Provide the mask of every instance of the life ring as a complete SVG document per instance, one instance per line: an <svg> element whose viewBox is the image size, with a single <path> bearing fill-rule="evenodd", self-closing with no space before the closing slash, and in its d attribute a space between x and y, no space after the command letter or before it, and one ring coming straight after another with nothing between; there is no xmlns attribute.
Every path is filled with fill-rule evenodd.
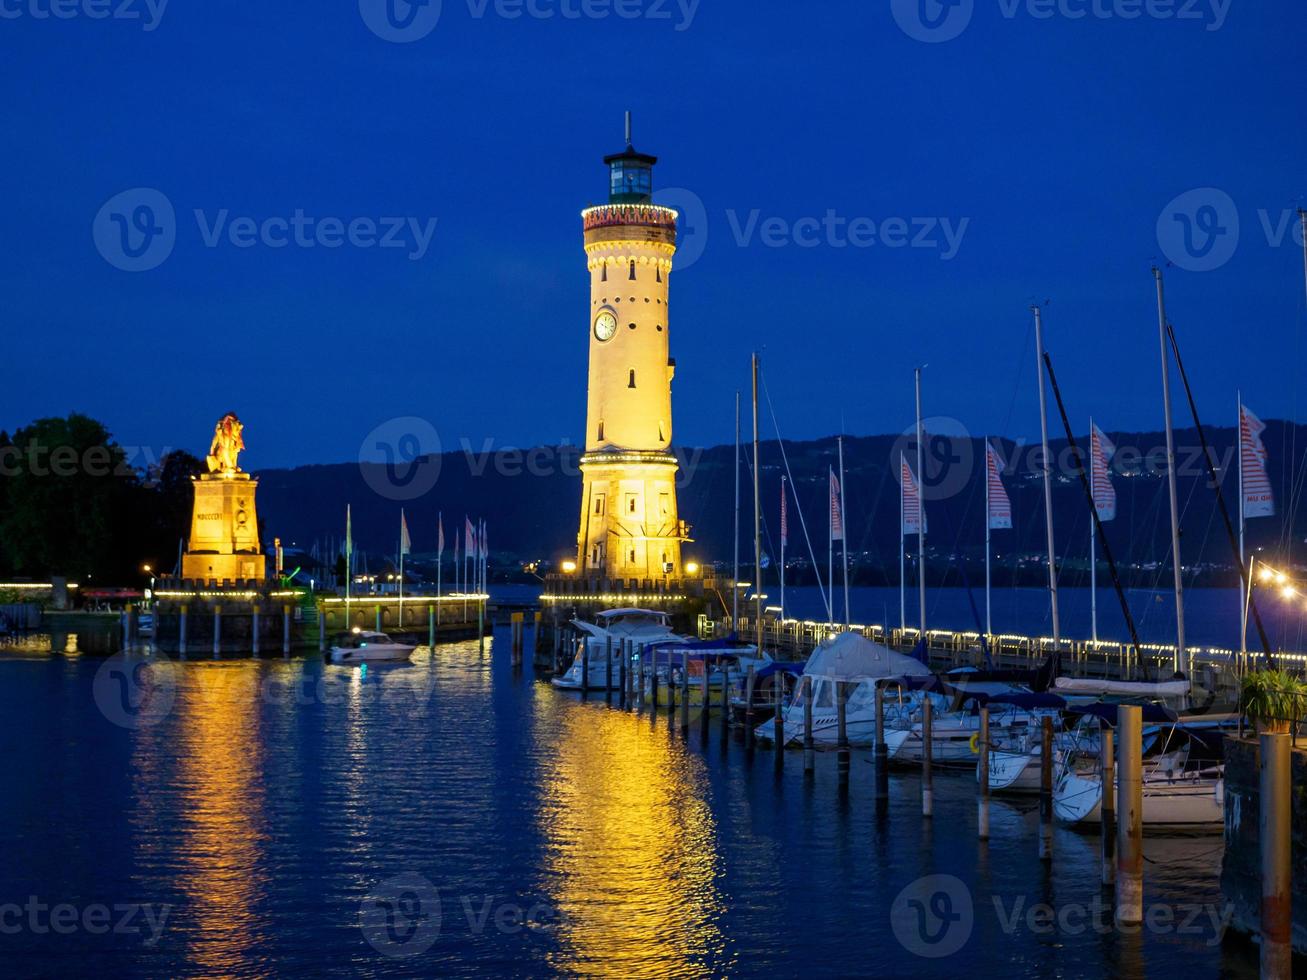
<svg viewBox="0 0 1307 980"><path fill-rule="evenodd" d="M969 741L969 747L972 754L978 755L980 746L980 734L977 732L972 735Z"/></svg>

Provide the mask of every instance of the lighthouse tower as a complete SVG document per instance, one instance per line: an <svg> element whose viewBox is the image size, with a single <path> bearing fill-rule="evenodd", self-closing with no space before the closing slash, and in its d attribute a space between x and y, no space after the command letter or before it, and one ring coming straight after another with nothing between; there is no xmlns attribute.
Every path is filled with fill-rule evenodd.
<svg viewBox="0 0 1307 980"><path fill-rule="evenodd" d="M583 210L584 245L590 281L588 398L577 568L585 578L652 582L682 577L681 547L689 528L679 519L676 496L677 459L670 451L672 436L671 387L675 363L669 355L669 284L676 244L676 211L652 204L652 171L657 158L637 152L631 143L628 113L626 150L603 158L609 169L609 203Z"/></svg>

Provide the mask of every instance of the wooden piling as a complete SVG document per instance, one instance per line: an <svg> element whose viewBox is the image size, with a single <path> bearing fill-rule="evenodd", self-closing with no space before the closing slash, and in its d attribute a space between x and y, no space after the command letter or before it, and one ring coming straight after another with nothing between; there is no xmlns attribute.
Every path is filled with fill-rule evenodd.
<svg viewBox="0 0 1307 980"><path fill-rule="evenodd" d="M179 631L179 655L185 656L187 652L188 612L188 605L184 603L180 606Z"/></svg>
<svg viewBox="0 0 1307 980"><path fill-rule="evenodd" d="M746 738L752 738L754 723L754 714L753 705L756 676L756 669L754 664L750 664L747 670L745 690L746 699L745 714Z"/></svg>
<svg viewBox="0 0 1307 980"><path fill-rule="evenodd" d="M628 700L628 669L626 643L619 640L618 672L619 707L626 708ZM611 636L608 642L610 658L612 651Z"/></svg>
<svg viewBox="0 0 1307 980"><path fill-rule="evenodd" d="M1105 725L1100 725L1100 752L1102 775L1102 792L1100 830L1101 844L1101 880L1103 885L1112 885L1115 879L1116 857L1115 751L1113 730Z"/></svg>
<svg viewBox="0 0 1307 980"><path fill-rule="evenodd" d="M1045 862L1052 861L1053 828L1053 783L1052 779L1053 731L1053 718L1046 715L1041 720L1041 774L1039 858Z"/></svg>
<svg viewBox="0 0 1307 980"><path fill-rule="evenodd" d="M656 669L649 669L650 704L651 713L656 713L659 706L659 678ZM642 647L641 664L642 673L645 668L643 651Z"/></svg>
<svg viewBox="0 0 1307 980"><path fill-rule="evenodd" d="M256 657L260 652L260 607L256 602L252 607L252 652Z"/></svg>
<svg viewBox="0 0 1307 980"><path fill-rule="evenodd" d="M434 604L428 604L428 647L433 650L435 645L435 608ZM514 624L514 636L513 653L515 654L517 650L516 621Z"/></svg>
<svg viewBox="0 0 1307 980"><path fill-rule="evenodd" d="M219 657L221 649L221 606L215 603L214 608L214 616L213 645L212 654L215 659Z"/></svg>
<svg viewBox="0 0 1307 980"><path fill-rule="evenodd" d="M884 691L879 682L875 682L874 696L875 712L875 748L874 752L875 762L876 796L879 803L887 802L889 793L888 766L888 753L885 735Z"/></svg>
<svg viewBox="0 0 1307 980"><path fill-rule="evenodd" d="M680 695L680 726L683 732L689 728L689 694L688 651L682 651Z"/></svg>
<svg viewBox="0 0 1307 980"><path fill-rule="evenodd" d="M1116 915L1120 922L1135 924L1143 921L1142 783L1142 710L1138 705L1118 705L1119 760L1118 765L1118 846L1116 892Z"/></svg>
<svg viewBox="0 0 1307 980"><path fill-rule="evenodd" d="M804 752L804 766L805 772L810 773L814 771L815 761L813 723L813 698L812 675L804 675L801 682L804 686L803 690Z"/></svg>
<svg viewBox="0 0 1307 980"><path fill-rule="evenodd" d="M318 614L318 648L319 652L325 652L326 648L327 629L326 626L326 615L324 610L319 609Z"/></svg>
<svg viewBox="0 0 1307 980"><path fill-rule="evenodd" d="M709 717L711 704L710 697L710 683L708 663L705 657L702 674L700 679L701 693L701 718L705 732Z"/></svg>
<svg viewBox="0 0 1307 980"><path fill-rule="evenodd" d="M721 704L721 734L724 741L728 736L729 732L731 708L730 701L730 667L724 667L722 681Z"/></svg>
<svg viewBox="0 0 1307 980"><path fill-rule="evenodd" d="M1261 849L1261 932L1260 975L1271 980L1288 980L1292 974L1291 915L1291 737L1287 734L1262 734L1260 738L1259 834Z"/></svg>
<svg viewBox="0 0 1307 980"><path fill-rule="evenodd" d="M589 666L588 645L587 638L582 637L577 639L579 646L578 653L581 659L581 688L583 694L588 692L589 688Z"/></svg>
<svg viewBox="0 0 1307 980"><path fill-rule="evenodd" d="M841 784L847 784L849 776L850 755L847 737L846 714L847 700L844 681L836 681L836 690L838 769L839 780Z"/></svg>
<svg viewBox="0 0 1307 980"><path fill-rule="evenodd" d="M923 741L922 782L922 813L924 818L933 818L933 702L927 694L923 701L923 719L922 723Z"/></svg>
<svg viewBox="0 0 1307 980"><path fill-rule="evenodd" d="M605 650L605 699L611 699L612 685L613 646L611 634L606 637Z"/></svg>
<svg viewBox="0 0 1307 980"><path fill-rule="evenodd" d="M379 602L375 608L375 631L382 632L383 622L383 614L382 607Z"/></svg>
<svg viewBox="0 0 1307 980"><path fill-rule="evenodd" d="M990 769L989 714L987 708L981 707L980 714L978 745L980 756L979 761L978 834L978 839L988 841L990 834L990 790L989 783Z"/></svg>

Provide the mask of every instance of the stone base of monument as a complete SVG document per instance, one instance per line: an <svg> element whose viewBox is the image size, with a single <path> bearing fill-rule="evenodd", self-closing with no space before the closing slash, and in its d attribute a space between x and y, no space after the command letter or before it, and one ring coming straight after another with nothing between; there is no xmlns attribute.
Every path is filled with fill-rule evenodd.
<svg viewBox="0 0 1307 980"><path fill-rule="evenodd" d="M170 655L192 657L235 655L279 655L305 648L316 649L318 645L318 625L316 617L303 612L301 592L282 588L262 579L228 580L223 583L189 580L163 579L156 583L155 631L153 641L155 648Z"/></svg>

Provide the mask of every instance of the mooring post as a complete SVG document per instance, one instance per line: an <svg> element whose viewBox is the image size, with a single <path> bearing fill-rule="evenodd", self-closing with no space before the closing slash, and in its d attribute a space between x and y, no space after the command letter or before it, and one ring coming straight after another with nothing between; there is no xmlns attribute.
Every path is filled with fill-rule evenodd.
<svg viewBox="0 0 1307 980"><path fill-rule="evenodd" d="M325 652L326 648L326 615L324 609L319 608L318 613L318 646L319 652Z"/></svg>
<svg viewBox="0 0 1307 980"><path fill-rule="evenodd" d="M724 742L728 736L730 723L731 706L730 701L730 688L731 682L729 666L724 666L722 678L721 703L721 736Z"/></svg>
<svg viewBox="0 0 1307 980"><path fill-rule="evenodd" d="M876 680L874 691L875 719L875 747L874 751L876 788L876 797L879 803L887 803L889 794L888 765L888 753L885 735L884 690Z"/></svg>
<svg viewBox="0 0 1307 980"><path fill-rule="evenodd" d="M783 709L784 705L783 696L783 672L779 671L773 674L773 680L775 711L773 718L774 726L774 741L777 752L782 752L785 742Z"/></svg>
<svg viewBox="0 0 1307 980"><path fill-rule="evenodd" d="M650 708L651 714L656 713L659 706L659 679L655 664L654 668L649 669ZM641 663L642 673L645 669L644 648L642 648Z"/></svg>
<svg viewBox="0 0 1307 980"><path fill-rule="evenodd" d="M1041 770L1039 858L1044 861L1051 861L1053 845L1053 718L1046 715L1041 719Z"/></svg>
<svg viewBox="0 0 1307 980"><path fill-rule="evenodd" d="M682 651L681 691L680 696L681 700L680 709L680 724L683 732L687 730L689 725L689 694L688 651Z"/></svg>
<svg viewBox="0 0 1307 980"><path fill-rule="evenodd" d="M933 754L933 702L927 694L923 701L923 719L922 723L923 741L922 784L922 813L925 818L933 818L933 776L932 772Z"/></svg>
<svg viewBox="0 0 1307 980"><path fill-rule="evenodd" d="M611 634L606 639L604 655L605 655L605 700L611 699L612 681L613 648Z"/></svg>
<svg viewBox="0 0 1307 980"><path fill-rule="evenodd" d="M582 670L581 673L581 689L583 693L588 692L589 688L589 670L590 666L588 652L588 638L582 637L575 640L579 645L578 653L581 659Z"/></svg>
<svg viewBox="0 0 1307 980"><path fill-rule="evenodd" d="M478 637L479 649L484 653L485 639L485 626L486 600L482 598L477 600Z"/></svg>
<svg viewBox="0 0 1307 980"><path fill-rule="evenodd" d="M701 731L706 734L709 721L711 703L710 692L710 683L708 663L705 655L704 668L700 679L701 693Z"/></svg>
<svg viewBox="0 0 1307 980"><path fill-rule="evenodd" d="M132 643L133 621L133 609L131 603L126 603L122 616L122 646L126 648L130 647Z"/></svg>
<svg viewBox="0 0 1307 980"><path fill-rule="evenodd" d="M838 753L837 764L839 781L842 785L848 783L850 764L850 755L847 737L846 714L847 700L844 681L836 681L837 737L837 745Z"/></svg>
<svg viewBox="0 0 1307 980"><path fill-rule="evenodd" d="M375 607L375 630L378 632L382 632L383 622L383 611L380 602L378 602Z"/></svg>
<svg viewBox="0 0 1307 980"><path fill-rule="evenodd" d="M990 790L989 785L990 763L989 728L989 715L987 707L981 707L980 712L978 748L980 755L978 762L979 767L978 830L978 839L988 841L990 834Z"/></svg>
<svg viewBox="0 0 1307 980"><path fill-rule="evenodd" d="M812 675L806 675L802 678L803 690L803 713L804 735L803 743L804 753L804 764L805 774L814 772L815 760L813 724L813 696Z"/></svg>
<svg viewBox="0 0 1307 980"><path fill-rule="evenodd" d="M291 628L292 606L288 604L283 606L283 634L282 651L284 656L289 656L291 649Z"/></svg>
<svg viewBox="0 0 1307 980"><path fill-rule="evenodd" d="M619 642L618 665L618 676L619 706L625 709L628 699L628 668L625 642ZM613 654L611 636L608 641L609 657Z"/></svg>
<svg viewBox="0 0 1307 980"><path fill-rule="evenodd" d="M753 734L754 706L753 706L756 677L756 668L754 664L750 664L747 669L745 689L745 697L746 701L745 714L746 740L751 739Z"/></svg>
<svg viewBox="0 0 1307 980"><path fill-rule="evenodd" d="M185 657L187 650L188 605L184 603L180 605L179 630L179 655Z"/></svg>
<svg viewBox="0 0 1307 980"><path fill-rule="evenodd" d="M1115 879L1116 861L1115 845L1116 839L1115 764L1114 731L1100 722L1100 751L1102 774L1102 793L1100 831L1101 841L1101 880L1103 885L1112 885Z"/></svg>
<svg viewBox="0 0 1307 980"><path fill-rule="evenodd" d="M1260 969L1261 977L1288 980L1292 973L1291 916L1291 740L1289 734L1262 734L1260 738L1260 772L1259 831L1261 850L1261 938Z"/></svg>
<svg viewBox="0 0 1307 980"><path fill-rule="evenodd" d="M1136 924L1143 921L1142 789L1142 709L1138 705L1118 705L1119 758L1118 763L1118 851L1116 893L1117 919L1122 922Z"/></svg>
<svg viewBox="0 0 1307 980"><path fill-rule="evenodd" d="M428 645L433 651L435 644L435 608L434 604L429 604L428 609Z"/></svg>
<svg viewBox="0 0 1307 980"><path fill-rule="evenodd" d="M219 657L221 649L221 606L215 603L214 608L214 614L213 647L212 654L215 659Z"/></svg>
<svg viewBox="0 0 1307 980"><path fill-rule="evenodd" d="M256 602L252 607L252 653L257 656L260 652L260 607Z"/></svg>

